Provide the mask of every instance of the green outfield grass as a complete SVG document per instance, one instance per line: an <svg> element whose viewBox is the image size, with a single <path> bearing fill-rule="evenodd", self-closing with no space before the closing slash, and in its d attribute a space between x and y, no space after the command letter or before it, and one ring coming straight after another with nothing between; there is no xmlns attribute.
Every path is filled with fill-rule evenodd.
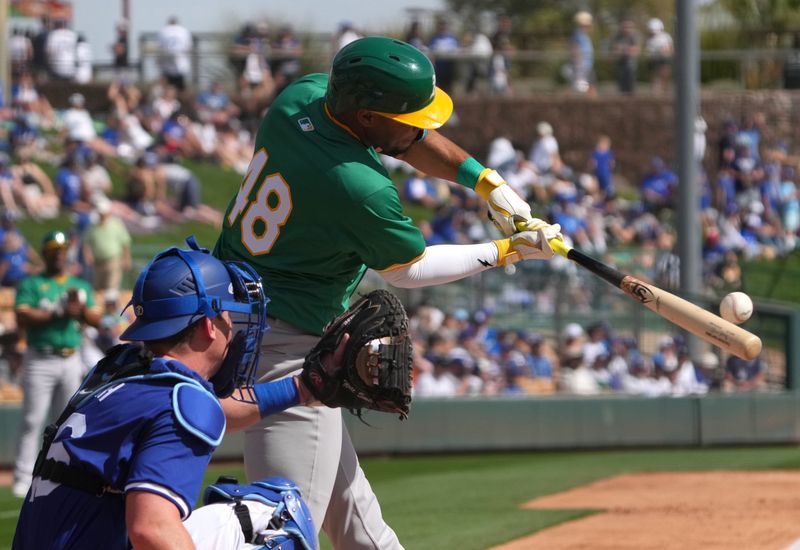
<svg viewBox="0 0 800 550"><path fill-rule="evenodd" d="M452 456L432 456L401 458L373 458L362 461L365 471L380 501L385 517L407 549L457 548L461 550L483 549L592 512L588 510L521 510L520 504L538 496L558 492L596 480L619 474L644 471L734 470L791 469L800 468L800 449L793 447L573 452L553 452ZM0 549L9 548L20 501L11 497L9 488L0 488ZM236 464L211 467L205 481L210 482L222 473L243 476L241 468ZM331 547L323 541L323 548Z"/></svg>

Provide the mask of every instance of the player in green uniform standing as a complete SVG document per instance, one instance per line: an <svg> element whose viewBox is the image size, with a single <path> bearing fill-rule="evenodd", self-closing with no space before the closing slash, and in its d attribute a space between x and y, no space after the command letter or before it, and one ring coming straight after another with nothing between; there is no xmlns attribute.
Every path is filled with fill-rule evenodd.
<svg viewBox="0 0 800 550"><path fill-rule="evenodd" d="M343 312L368 267L396 287L418 287L449 282L522 259L549 259L554 254L547 240L558 236L560 227L532 218L530 206L514 193L496 172L484 167L462 149L435 131L452 113L452 101L436 84L431 62L411 45L385 37L367 37L354 42L337 52L330 75L310 74L289 85L273 102L257 134L255 152L243 184L229 206L214 253L222 259L248 261L262 276L269 297L270 330L262 348L260 380L277 379L296 372L328 322ZM272 416L245 434L246 473L251 480L276 474L295 480L309 505L316 525L322 527L337 550L402 548L393 530L382 519L379 505L361 469L338 409L296 407ZM461 183L482 195L496 224L510 237L482 244L426 246L422 235L404 213L394 184L381 163L378 152L401 158L425 173ZM514 234L514 215L527 221L529 230Z"/></svg>
<svg viewBox="0 0 800 550"><path fill-rule="evenodd" d="M12 491L15 496L24 497L31 483L31 477L44 425L51 407L60 412L78 388L83 377L83 364L78 351L81 341L81 323L99 327L102 311L95 305L91 284L66 272L66 257L69 241L65 233L57 230L46 233L42 243L42 254L45 264L44 273L27 277L20 282L16 292L15 307L18 323L26 333L27 349L23 375L23 413L19 433Z"/></svg>

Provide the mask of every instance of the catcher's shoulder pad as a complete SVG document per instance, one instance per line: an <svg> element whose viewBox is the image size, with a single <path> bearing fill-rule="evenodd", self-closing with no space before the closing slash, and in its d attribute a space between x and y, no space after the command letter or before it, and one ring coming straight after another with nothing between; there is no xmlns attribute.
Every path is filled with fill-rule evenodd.
<svg viewBox="0 0 800 550"><path fill-rule="evenodd" d="M174 386L172 402L174 413L179 424L190 433L209 445L216 447L221 443L226 425L224 413L220 404L216 397L197 383L182 382Z"/></svg>

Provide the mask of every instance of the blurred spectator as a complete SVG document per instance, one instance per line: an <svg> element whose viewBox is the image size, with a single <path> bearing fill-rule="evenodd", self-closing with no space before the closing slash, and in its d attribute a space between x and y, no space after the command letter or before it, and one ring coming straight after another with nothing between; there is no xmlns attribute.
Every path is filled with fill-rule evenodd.
<svg viewBox="0 0 800 550"><path fill-rule="evenodd" d="M16 226L17 216L13 211L5 209L0 214L0 286L16 288L20 281L29 275L40 272L44 266L43 261L35 249L30 247L26 239Z"/></svg>
<svg viewBox="0 0 800 550"><path fill-rule="evenodd" d="M677 175L668 168L662 159L658 157L655 157L651 160L650 169L641 182L641 191L643 203L647 211L656 213L665 208L674 206L675 195L677 191L678 182Z"/></svg>
<svg viewBox="0 0 800 550"><path fill-rule="evenodd" d="M10 157L5 152L0 152L0 199L4 208L13 212L18 215L22 213L15 197L19 195L21 184L16 174L12 171Z"/></svg>
<svg viewBox="0 0 800 550"><path fill-rule="evenodd" d="M226 125L230 122L231 118L237 116L239 111L238 107L232 102L221 81L216 80L211 83L209 88L202 91L196 95L194 107L197 119L202 123L207 123L217 126Z"/></svg>
<svg viewBox="0 0 800 550"><path fill-rule="evenodd" d="M76 64L75 71L75 81L79 84L86 84L92 81L93 66L92 65L93 59L91 47L83 34L79 34L77 40L75 51Z"/></svg>
<svg viewBox="0 0 800 550"><path fill-rule="evenodd" d="M421 27L419 20L414 19L410 23L403 40L421 51L427 51L427 47L422 36Z"/></svg>
<svg viewBox="0 0 800 550"><path fill-rule="evenodd" d="M108 289L103 294L103 310L99 326L97 328L97 333L93 344L103 353L107 352L111 347L120 343L120 336L133 320L130 314L130 307L121 312L123 306L120 302L120 291L116 289Z"/></svg>
<svg viewBox="0 0 800 550"><path fill-rule="evenodd" d="M456 75L456 63L454 56L458 53L459 43L457 38L449 29L449 24L447 20L443 18L438 18L436 22L435 31L428 43L429 52L433 58L437 84L441 88L451 94Z"/></svg>
<svg viewBox="0 0 800 550"><path fill-rule="evenodd" d="M142 97L141 92L137 86L133 85L128 76L123 75L113 78L110 84L107 92L107 96L117 114L122 117L135 111L139 105Z"/></svg>
<svg viewBox="0 0 800 550"><path fill-rule="evenodd" d="M641 39L632 19L626 17L621 20L619 29L613 40L612 49L615 59L615 71L618 90L623 94L632 94L635 90L638 61L641 50Z"/></svg>
<svg viewBox="0 0 800 550"><path fill-rule="evenodd" d="M59 19L54 22L54 29L47 35L46 50L47 58L50 74L54 79L63 80L74 80L76 69L76 50L78 38L77 33L68 27L67 21Z"/></svg>
<svg viewBox="0 0 800 550"><path fill-rule="evenodd" d="M56 174L55 183L57 191L59 195L61 206L64 210L80 213L87 213L91 210L91 206L84 198L82 181L77 157L74 155L67 155Z"/></svg>
<svg viewBox="0 0 800 550"><path fill-rule="evenodd" d="M651 18L648 22L647 26L649 35L645 44L645 51L647 56L652 85L653 92L659 94L668 92L671 79L671 69L673 53L673 41L671 36L665 31L663 22L657 18Z"/></svg>
<svg viewBox="0 0 800 550"><path fill-rule="evenodd" d="M128 32L129 26L127 19L120 19L115 26L115 40L111 47L113 58L113 64L117 76L122 76L127 70L129 66L129 36Z"/></svg>
<svg viewBox="0 0 800 550"><path fill-rule="evenodd" d="M511 95L512 91L510 84L510 55L513 53L514 49L509 39L505 38L500 38L498 43L494 47L493 53L490 60L489 75L491 92L495 95Z"/></svg>
<svg viewBox="0 0 800 550"><path fill-rule="evenodd" d="M594 79L594 50L590 34L593 23L593 17L588 11L579 11L574 17L575 29L571 37L570 54L570 73L572 86L574 90L580 93L595 94Z"/></svg>
<svg viewBox="0 0 800 550"><path fill-rule="evenodd" d="M657 373L671 373L678 369L679 365L677 347L673 338L669 336L663 336L659 342L657 351L652 356L652 361Z"/></svg>
<svg viewBox="0 0 800 550"><path fill-rule="evenodd" d="M286 24L280 28L276 37L272 43L273 56L271 68L276 87L275 94L279 93L299 76L301 67L300 64L300 58L303 53L303 48L301 43L295 34L291 25Z"/></svg>
<svg viewBox="0 0 800 550"><path fill-rule="evenodd" d="M765 122L765 118L763 113L753 113L747 112L744 116L741 124L738 128L735 139L737 145L746 145L751 156L755 159L756 163L760 163L760 156L761 130Z"/></svg>
<svg viewBox="0 0 800 550"><path fill-rule="evenodd" d="M736 139L738 128L735 122L730 119L726 119L723 123L720 138L718 144L718 157L719 169L732 168L736 153Z"/></svg>
<svg viewBox="0 0 800 550"><path fill-rule="evenodd" d="M497 18L496 28L491 40L492 47L494 52L491 60L491 71L490 76L492 92L497 95L510 95L512 91L509 78L510 73L511 57L515 51L515 48L512 41L512 28L513 22L511 17L505 14L499 14Z"/></svg>
<svg viewBox="0 0 800 550"><path fill-rule="evenodd" d="M710 350L702 354L698 362L696 373L698 384L705 388L705 392L712 391L719 391L721 388L721 379L724 374L719 369L720 364L717 355Z"/></svg>
<svg viewBox="0 0 800 550"><path fill-rule="evenodd" d="M176 16L172 16L167 20L167 25L158 32L159 62L161 73L166 78L167 82L182 92L186 86L186 80L191 69L189 55L193 47L193 38L188 29L180 25Z"/></svg>
<svg viewBox="0 0 800 550"><path fill-rule="evenodd" d="M30 72L32 70L33 48L32 41L22 28L16 27L12 29L12 34L8 41L8 49L11 65L11 75L13 79L18 78L21 74Z"/></svg>
<svg viewBox="0 0 800 550"><path fill-rule="evenodd" d="M30 73L23 73L11 89L11 100L12 106L22 111L26 115L30 115L25 117L34 128L40 126L43 128L49 128L53 127L55 119L55 115L49 100L38 92Z"/></svg>
<svg viewBox="0 0 800 550"><path fill-rule="evenodd" d="M528 159L531 162L540 178L544 180L546 186L550 186L555 178L569 178L571 175L571 170L565 166L561 159L558 142L554 135L553 128L548 122L540 121L536 126L537 135L538 135L531 148Z"/></svg>
<svg viewBox="0 0 800 550"><path fill-rule="evenodd" d="M785 233L786 246L787 250L793 250L797 245L798 230L800 230L800 193L798 190L795 179L796 175L796 170L789 166L782 167L780 190L780 207L781 217Z"/></svg>
<svg viewBox="0 0 800 550"><path fill-rule="evenodd" d="M465 33L462 40L462 46L465 52L468 56L465 92L470 93L483 92L486 88L489 77L490 69L490 63L493 52L493 48L490 39L482 32L478 29Z"/></svg>
<svg viewBox="0 0 800 550"><path fill-rule="evenodd" d="M594 149L592 152L590 162L590 170L595 177L598 185L600 194L604 198L610 197L615 195L615 191L613 183L613 172L615 168L615 159L613 151L611 149L611 139L606 135L599 136Z"/></svg>
<svg viewBox="0 0 800 550"><path fill-rule="evenodd" d="M234 40L230 56L231 61L239 77L239 90L243 100L247 100L253 104L246 110L253 110L259 102L271 97L275 89L275 84L267 56L271 47L268 34L269 27L266 22L261 22L256 25L246 24Z"/></svg>
<svg viewBox="0 0 800 550"><path fill-rule="evenodd" d="M120 288L123 273L131 269L131 237L123 222L112 213L112 204L110 200L101 196L95 199L94 207L98 217L97 221L89 226L83 237L83 259L87 267L92 272L92 285L95 291L104 291Z"/></svg>
<svg viewBox="0 0 800 550"><path fill-rule="evenodd" d="M41 19L41 24L38 32L31 39L33 50L33 57L32 61L34 73L38 81L46 80L49 73L48 57L47 48L48 37L53 27L53 22L47 15L43 15Z"/></svg>
<svg viewBox="0 0 800 550"><path fill-rule="evenodd" d="M108 156L116 156L116 149L111 145L97 135L92 117L85 107L85 99L83 95L79 93L74 93L69 98L70 108L65 111L63 115L63 133L66 140L80 143L88 147L98 153Z"/></svg>
<svg viewBox="0 0 800 550"><path fill-rule="evenodd" d="M560 391L568 394L581 395L595 395L600 393L601 388L590 369L583 360L582 355L579 349L569 348L562 357L559 375L558 387Z"/></svg>
<svg viewBox="0 0 800 550"><path fill-rule="evenodd" d="M58 215L60 200L50 177L35 163L31 159L29 150L22 148L17 151L17 164L12 166L12 170L21 185L21 191L23 195L23 203L31 216L36 219L52 219Z"/></svg>
<svg viewBox="0 0 800 550"><path fill-rule="evenodd" d="M336 33L333 39L333 55L345 46L361 37L361 36L354 28L352 22L348 20L345 20L340 22Z"/></svg>
<svg viewBox="0 0 800 550"><path fill-rule="evenodd" d="M767 368L766 364L760 355L752 360L746 360L733 355L727 358L725 369L725 387L727 391L751 391L761 388L764 382Z"/></svg>
<svg viewBox="0 0 800 550"><path fill-rule="evenodd" d="M215 159L219 162L221 166L232 169L242 175L246 174L254 147L252 135L247 130L243 129L240 120L233 117L227 124L222 126L217 129L216 146L214 153Z"/></svg>
<svg viewBox="0 0 800 550"><path fill-rule="evenodd" d="M418 171L415 174L407 179L404 184L404 196L410 203L422 205L434 209L438 207L442 202L436 184L435 179Z"/></svg>
<svg viewBox="0 0 800 550"><path fill-rule="evenodd" d="M430 372L424 372L419 375L416 381L415 390L415 396L420 398L429 397L451 397L456 396L458 392L459 382L451 372L445 359L441 358L433 361L433 370Z"/></svg>
<svg viewBox="0 0 800 550"><path fill-rule="evenodd" d="M201 195L202 191L202 186L200 182L192 172L172 159L167 159L168 161L161 164L157 170L156 177L164 180L163 186L173 198L169 203L170 208L176 212L182 214L185 218L220 227L222 223L223 213L203 203Z"/></svg>

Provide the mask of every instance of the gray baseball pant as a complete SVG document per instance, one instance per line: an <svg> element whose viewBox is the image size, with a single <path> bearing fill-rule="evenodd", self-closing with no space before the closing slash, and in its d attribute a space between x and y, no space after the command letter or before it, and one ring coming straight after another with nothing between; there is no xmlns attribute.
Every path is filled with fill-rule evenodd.
<svg viewBox="0 0 800 550"><path fill-rule="evenodd" d="M245 433L245 463L248 480L253 481L269 476L281 476L294 480L309 507L317 529L321 526L336 550L398 550L403 548L393 530L384 522L378 501L359 464L357 456L338 409L298 406L278 414L271 415ZM261 348L259 381L273 380L297 373L302 366L304 357L317 342L319 337L307 334L279 320L269 319L270 329L266 334Z"/></svg>
<svg viewBox="0 0 800 550"><path fill-rule="evenodd" d="M30 349L26 354L26 360L24 364L22 383L24 392L22 417L18 437L14 476L15 483L31 483L33 469L37 455L42 443L42 436L45 423L48 419L48 413L60 414L73 394L78 390L83 377L83 367L80 355L77 351L67 358L58 355L46 354Z"/></svg>

